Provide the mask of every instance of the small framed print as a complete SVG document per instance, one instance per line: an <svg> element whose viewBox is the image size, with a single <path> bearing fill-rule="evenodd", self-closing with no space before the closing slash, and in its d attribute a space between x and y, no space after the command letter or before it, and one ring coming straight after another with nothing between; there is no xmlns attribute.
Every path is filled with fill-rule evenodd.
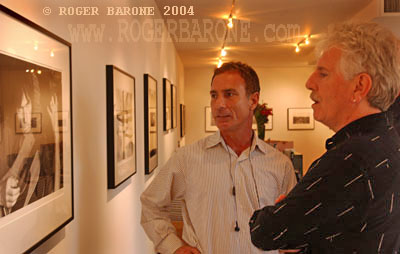
<svg viewBox="0 0 400 254"><path fill-rule="evenodd" d="M144 127L145 133L144 137L145 141L145 174L151 174L158 165L158 126L157 97L157 80L148 74L144 74Z"/></svg>
<svg viewBox="0 0 400 254"><path fill-rule="evenodd" d="M15 116L15 132L18 134L36 133L37 134L42 132L42 118L40 113L16 113Z"/></svg>
<svg viewBox="0 0 400 254"><path fill-rule="evenodd" d="M107 97L107 149L108 155L107 159L108 163L108 188L112 189L116 188L130 177L136 173L136 149L135 126L135 78L124 71L112 65L106 65Z"/></svg>
<svg viewBox="0 0 400 254"><path fill-rule="evenodd" d="M314 128L314 124L313 109L311 108L288 108L288 130L313 130Z"/></svg>
<svg viewBox="0 0 400 254"><path fill-rule="evenodd" d="M212 115L211 109L212 108L208 106L206 107L205 108L205 121L206 127L205 125L206 132L213 132L218 131L218 127L216 126L215 121Z"/></svg>
<svg viewBox="0 0 400 254"><path fill-rule="evenodd" d="M171 87L172 89L171 83L168 79L164 78L163 79L163 127L164 131L168 131L172 126L172 98Z"/></svg>

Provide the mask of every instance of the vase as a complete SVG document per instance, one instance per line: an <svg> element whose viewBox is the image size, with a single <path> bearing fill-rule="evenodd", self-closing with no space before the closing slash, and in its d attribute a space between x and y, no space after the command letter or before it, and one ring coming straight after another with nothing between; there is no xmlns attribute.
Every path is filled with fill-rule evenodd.
<svg viewBox="0 0 400 254"><path fill-rule="evenodd" d="M259 139L264 140L265 136L265 127L264 123L257 123L257 125L258 135Z"/></svg>

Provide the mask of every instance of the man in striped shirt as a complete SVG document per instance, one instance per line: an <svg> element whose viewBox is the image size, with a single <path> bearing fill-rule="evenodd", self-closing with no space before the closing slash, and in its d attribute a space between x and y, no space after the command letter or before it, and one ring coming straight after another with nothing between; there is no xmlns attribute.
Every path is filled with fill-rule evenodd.
<svg viewBox="0 0 400 254"><path fill-rule="evenodd" d="M250 221L252 243L264 250L281 249L302 249L305 253L338 254L366 254L370 253L387 254L399 253L400 244L400 138L395 126L392 113L385 111L394 101L400 90L400 45L396 37L388 30L374 23L345 23L332 26L327 35L322 39L318 48L321 53L315 70L308 79L306 86L311 92L315 119L321 122L337 133L326 141L326 153L313 163L301 182L282 200L274 206L267 206L255 212Z"/></svg>
<svg viewBox="0 0 400 254"><path fill-rule="evenodd" d="M215 70L210 90L212 114L219 131L212 135L179 149L161 169L159 173L141 196L142 206L142 215L141 224L158 252L164 254L202 253L219 254L265 253L251 245L248 221L253 211L267 205L272 205L277 197L290 191L296 182L293 168L289 159L284 155L256 137L252 129L253 112L258 103L260 89L258 77L254 70L246 64L235 62L229 62ZM184 224L182 240L178 236L164 209L175 199L183 201L182 211Z"/></svg>

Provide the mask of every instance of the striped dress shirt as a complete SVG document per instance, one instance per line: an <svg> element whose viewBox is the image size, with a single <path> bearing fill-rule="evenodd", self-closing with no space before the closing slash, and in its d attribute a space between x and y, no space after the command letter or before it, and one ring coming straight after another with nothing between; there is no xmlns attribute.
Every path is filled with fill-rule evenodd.
<svg viewBox="0 0 400 254"><path fill-rule="evenodd" d="M276 198L283 194L287 194L296 183L293 167L289 159L281 153L256 137L253 138L252 145L238 156L231 148L226 145L219 132L218 132L193 144L178 149L161 170L141 196L142 208L141 224L149 237L153 242L157 251L163 254L173 253L177 249L184 244L177 235L165 209L174 199L183 200L182 214L184 223L183 234L183 240L190 245L199 249L201 253L218 254L265 253L251 244L248 222L254 210L258 209L267 205L273 205ZM240 230L235 232L236 220Z"/></svg>

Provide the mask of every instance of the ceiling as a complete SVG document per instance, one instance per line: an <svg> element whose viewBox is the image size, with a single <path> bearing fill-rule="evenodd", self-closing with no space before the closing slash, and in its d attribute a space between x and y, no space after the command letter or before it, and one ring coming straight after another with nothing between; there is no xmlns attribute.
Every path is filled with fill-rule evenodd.
<svg viewBox="0 0 400 254"><path fill-rule="evenodd" d="M352 17L373 0L235 0L235 7L232 14L237 18L225 44L227 54L222 61L244 61L252 66L263 67L296 66L302 66L315 63L313 46L321 33L325 31L329 24L346 20ZM229 15L232 4L232 0L155 0L162 14L170 7L169 16L163 15L168 30L185 67L203 67L216 65L224 41L225 29L224 23ZM193 6L194 15L172 15L172 6L187 6ZM311 34L310 45L301 45L299 54L295 52L295 45L303 40L307 34Z"/></svg>

